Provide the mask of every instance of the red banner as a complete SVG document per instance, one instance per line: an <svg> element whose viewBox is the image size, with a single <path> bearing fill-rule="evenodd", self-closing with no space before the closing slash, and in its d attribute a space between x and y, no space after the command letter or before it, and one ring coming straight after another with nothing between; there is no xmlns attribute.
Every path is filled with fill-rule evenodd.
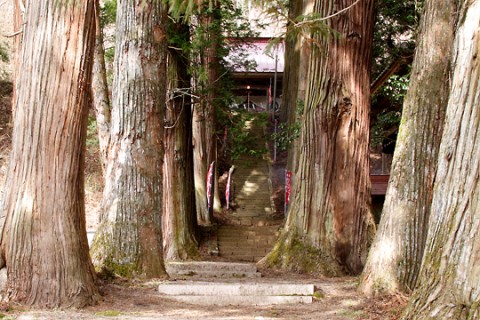
<svg viewBox="0 0 480 320"><path fill-rule="evenodd" d="M287 207L290 201L291 188L291 184L292 172L290 171L286 171L285 174L285 204Z"/></svg>

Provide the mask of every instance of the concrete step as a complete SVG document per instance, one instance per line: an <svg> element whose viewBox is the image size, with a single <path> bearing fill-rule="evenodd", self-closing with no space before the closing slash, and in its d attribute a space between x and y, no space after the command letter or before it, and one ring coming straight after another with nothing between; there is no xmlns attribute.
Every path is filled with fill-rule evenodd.
<svg viewBox="0 0 480 320"><path fill-rule="evenodd" d="M261 283L226 283L186 282L184 283L164 283L160 284L158 290L160 294L167 296L171 299L192 304L211 305L268 305L294 303L312 303L315 287L309 284L305 285L278 283L271 284Z"/></svg>
<svg viewBox="0 0 480 320"><path fill-rule="evenodd" d="M237 305L260 306L272 305L287 304L309 304L313 302L313 296L264 296L260 297L254 296L170 296L168 297L179 302L200 305L211 305L220 306Z"/></svg>
<svg viewBox="0 0 480 320"><path fill-rule="evenodd" d="M212 295L233 296L263 296L286 295L313 295L314 291L314 285L310 284L276 283L238 283L216 282L197 282L190 281L182 283L174 282L163 283L159 285L159 292L168 295L185 295L208 296Z"/></svg>
<svg viewBox="0 0 480 320"><path fill-rule="evenodd" d="M172 277L183 277L206 278L257 278L261 277L261 274L257 272L256 265L251 263L238 263L218 262L196 261L190 262L170 262L166 263L166 272ZM243 260L246 261L254 261L252 260Z"/></svg>

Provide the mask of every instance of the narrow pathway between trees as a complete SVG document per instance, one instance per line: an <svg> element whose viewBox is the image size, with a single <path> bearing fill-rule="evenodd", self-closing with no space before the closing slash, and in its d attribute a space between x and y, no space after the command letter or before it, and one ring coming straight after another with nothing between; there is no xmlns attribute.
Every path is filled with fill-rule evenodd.
<svg viewBox="0 0 480 320"><path fill-rule="evenodd" d="M235 169L233 176L233 211L229 217L230 225L220 226L218 230L218 241L219 255L233 261L244 261L257 262L271 250L279 234L278 230L283 223L283 219L274 219L274 207L271 200L272 188L270 177L270 166L268 154L266 147L266 128L261 126L254 120L246 121L244 130L248 131L253 143L250 147L255 150L265 150L264 155L243 155L234 161Z"/></svg>

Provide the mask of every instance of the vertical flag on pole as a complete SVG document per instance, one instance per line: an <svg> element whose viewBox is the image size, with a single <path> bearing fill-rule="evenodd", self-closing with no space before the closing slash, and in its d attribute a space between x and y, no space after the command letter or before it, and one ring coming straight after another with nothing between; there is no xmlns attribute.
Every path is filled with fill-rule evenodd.
<svg viewBox="0 0 480 320"><path fill-rule="evenodd" d="M270 84L268 90L268 108L272 108L273 106L272 88L272 80L270 77Z"/></svg>
<svg viewBox="0 0 480 320"><path fill-rule="evenodd" d="M291 184L292 172L287 170L285 172L285 204L284 208L285 212L285 215L287 215L287 208L289 204L290 200L291 188Z"/></svg>
<svg viewBox="0 0 480 320"><path fill-rule="evenodd" d="M225 194L227 209L231 208L230 207L231 186L231 180L232 174L235 169L235 166L232 166L229 171L228 173L228 177L227 182Z"/></svg>
<svg viewBox="0 0 480 320"><path fill-rule="evenodd" d="M210 166L207 175L207 209L209 213L212 213L213 209L213 201L214 189L213 191L214 186L213 179L214 179L214 175L215 161L213 161Z"/></svg>

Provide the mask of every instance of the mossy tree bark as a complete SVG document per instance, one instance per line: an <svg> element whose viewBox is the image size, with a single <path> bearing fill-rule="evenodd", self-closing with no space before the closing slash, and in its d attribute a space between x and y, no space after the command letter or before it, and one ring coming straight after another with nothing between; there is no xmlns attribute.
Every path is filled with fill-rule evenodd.
<svg viewBox="0 0 480 320"><path fill-rule="evenodd" d="M107 155L110 135L111 108L105 61L105 57L104 42L102 26L100 22L100 10L99 1L95 0L96 39L95 42L94 61L92 79L92 93L93 105L96 117L98 136L103 173L105 174L105 170L107 165Z"/></svg>
<svg viewBox="0 0 480 320"><path fill-rule="evenodd" d="M480 1L460 1L458 24L453 51L453 77L446 114L445 127L439 153L439 160L425 252L417 287L402 318L419 320L428 319L480 319L480 313L480 222L480 82L480 64L478 59L480 52Z"/></svg>
<svg viewBox="0 0 480 320"><path fill-rule="evenodd" d="M165 137L164 184L164 205L162 222L164 259L170 261L192 260L198 256L198 245L194 235L196 220L193 175L193 153L191 147L191 127L190 97L183 90L189 87L188 64L177 52L171 50L168 54L168 101L165 118L166 120ZM178 25L174 27L177 35L184 33L188 37L188 31Z"/></svg>
<svg viewBox="0 0 480 320"><path fill-rule="evenodd" d="M118 1L116 32L116 40L110 138L106 179L100 223L92 247L92 257L97 268L103 268L124 276L136 276L150 278L161 276L165 274L163 261L161 227L162 205L162 172L164 151L163 140L163 121L166 96L166 11L161 1L129 0Z"/></svg>
<svg viewBox="0 0 480 320"><path fill-rule="evenodd" d="M375 226L370 211L370 191L368 158L369 128L369 79L373 18L373 1L366 0L357 3L350 9L327 20L327 24L341 34L341 38L313 36L310 55L304 100L305 106L301 121L302 127L297 149L295 175L292 197L284 234L265 260L268 264L304 271L313 271L326 274L341 274L344 270L356 275L362 270ZM322 16L328 16L354 3L354 1L328 0L314 2L314 11ZM310 251L312 255L305 256L301 253ZM310 250L294 250L303 247Z"/></svg>
<svg viewBox="0 0 480 320"><path fill-rule="evenodd" d="M425 245L436 171L438 154L443 128L450 87L450 71L452 44L454 39L456 0L438 2L430 0L424 3L424 10L409 90L405 99L401 123L392 166L391 176L382 213L379 229L369 254L366 266L361 279L361 290L369 295L392 293L399 291L409 292L414 289L418 275Z"/></svg>
<svg viewBox="0 0 480 320"><path fill-rule="evenodd" d="M95 282L95 273L88 253L85 220L83 168L87 119L95 33L94 9L92 1L71 1L67 3L51 0L47 1L27 1L26 23L18 57L18 68L16 74L15 114L12 149L4 198L0 210L6 217L1 240L2 264L6 264L8 277L7 294L9 299L19 303L44 307L81 307L95 303L99 297Z"/></svg>

